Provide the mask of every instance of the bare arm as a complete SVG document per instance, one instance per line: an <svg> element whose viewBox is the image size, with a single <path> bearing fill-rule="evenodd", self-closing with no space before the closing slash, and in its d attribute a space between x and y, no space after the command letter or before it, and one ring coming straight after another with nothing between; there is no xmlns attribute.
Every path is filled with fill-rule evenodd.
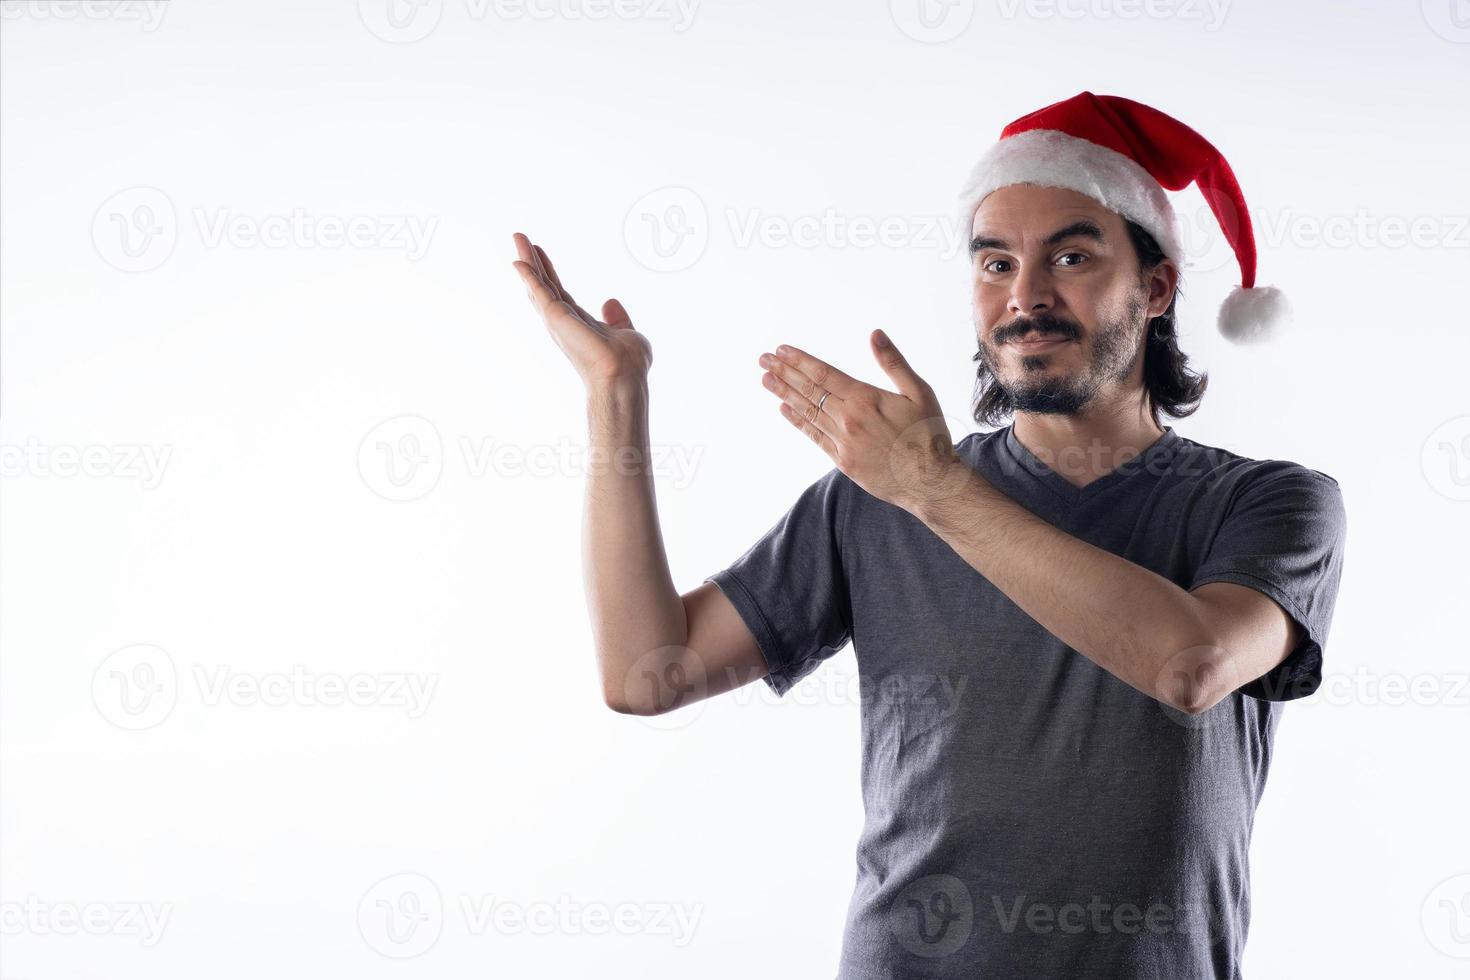
<svg viewBox="0 0 1470 980"><path fill-rule="evenodd" d="M1180 711L1196 715L1283 661L1301 640L1302 628L1274 601L1258 591L1230 583L1207 583L1189 592L1138 564L1069 535L1014 502L957 457L948 464L953 476L942 493L916 499L912 512L971 565L1057 638L1138 690Z"/></svg>
<svg viewBox="0 0 1470 980"><path fill-rule="evenodd" d="M1303 630L1275 600L1254 589L1226 582L1207 583L1188 591L1144 567L1069 534L1037 516L1001 492L956 453L932 388L918 376L888 338L877 330L871 337L875 356L900 389L896 394L861 382L801 350L783 345L762 359L770 389L782 398L785 417L819 444L847 476L872 495L907 510L1056 638L1137 690L1183 712L1198 714L1283 662L1301 642Z"/></svg>
<svg viewBox="0 0 1470 980"><path fill-rule="evenodd" d="M621 303L611 298L602 307L603 320L592 319L567 293L544 251L518 232L514 237L519 257L514 264L550 333L579 372L585 384L592 465L586 487L583 518L583 574L604 702L615 711L636 714L660 714L762 677L768 670L756 641L728 599L710 582L680 596L673 583L659 526L649 450L647 373L652 361L651 345L635 330Z"/></svg>

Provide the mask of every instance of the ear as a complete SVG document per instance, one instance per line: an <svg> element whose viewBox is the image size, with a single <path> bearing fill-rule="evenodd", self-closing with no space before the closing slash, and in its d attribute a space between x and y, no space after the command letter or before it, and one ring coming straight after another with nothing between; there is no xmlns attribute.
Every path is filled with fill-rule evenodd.
<svg viewBox="0 0 1470 980"><path fill-rule="evenodd" d="M1163 314L1172 302L1180 279L1180 270L1173 260L1166 258L1146 274L1146 283L1148 294L1146 316L1150 320Z"/></svg>

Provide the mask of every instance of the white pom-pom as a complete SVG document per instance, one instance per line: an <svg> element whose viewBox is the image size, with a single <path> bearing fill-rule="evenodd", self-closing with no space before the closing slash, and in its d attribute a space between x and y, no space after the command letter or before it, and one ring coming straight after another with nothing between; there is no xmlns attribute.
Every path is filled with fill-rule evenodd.
<svg viewBox="0 0 1470 980"><path fill-rule="evenodd" d="M1259 286L1248 289L1236 286L1221 305L1218 320L1218 331L1232 343L1241 344L1255 343L1271 339L1291 322L1292 311L1284 293L1275 287Z"/></svg>

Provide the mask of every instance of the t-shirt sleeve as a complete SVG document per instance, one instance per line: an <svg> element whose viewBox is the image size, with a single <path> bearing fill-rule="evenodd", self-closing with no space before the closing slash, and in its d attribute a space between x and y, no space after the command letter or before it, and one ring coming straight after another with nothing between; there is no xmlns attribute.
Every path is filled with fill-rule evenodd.
<svg viewBox="0 0 1470 980"><path fill-rule="evenodd" d="M1304 629L1301 641L1277 667L1240 688L1242 693L1261 700L1286 701L1311 694L1321 685L1322 662L1343 566L1346 520L1340 487L1336 480L1325 474L1293 463L1253 479L1235 498L1189 588L1212 582L1231 582L1256 589L1276 601Z"/></svg>
<svg viewBox="0 0 1470 980"><path fill-rule="evenodd" d="M734 606L758 642L770 671L763 679L779 697L847 644L852 636L850 589L839 543L854 484L836 467L805 489L790 510L746 552L726 568L704 579L717 585Z"/></svg>

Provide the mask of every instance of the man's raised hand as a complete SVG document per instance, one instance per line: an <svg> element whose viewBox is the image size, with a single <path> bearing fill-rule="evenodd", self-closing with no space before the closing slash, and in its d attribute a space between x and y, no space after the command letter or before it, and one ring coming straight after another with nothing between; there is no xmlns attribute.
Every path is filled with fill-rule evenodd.
<svg viewBox="0 0 1470 980"><path fill-rule="evenodd" d="M841 471L871 495L912 512L938 498L967 492L967 468L959 459L935 391L912 368L884 332L876 329L869 337L873 354L899 391L890 392L858 380L801 349L784 345L760 357L765 387L779 398L783 416L820 446Z"/></svg>
<svg viewBox="0 0 1470 980"><path fill-rule="evenodd" d="M617 299L608 299L602 306L602 320L596 319L579 306L565 289L545 251L518 231L512 236L519 256L513 263L527 289L528 296L555 340L588 387L625 379L644 380L652 362L651 343L635 330L626 311Z"/></svg>

